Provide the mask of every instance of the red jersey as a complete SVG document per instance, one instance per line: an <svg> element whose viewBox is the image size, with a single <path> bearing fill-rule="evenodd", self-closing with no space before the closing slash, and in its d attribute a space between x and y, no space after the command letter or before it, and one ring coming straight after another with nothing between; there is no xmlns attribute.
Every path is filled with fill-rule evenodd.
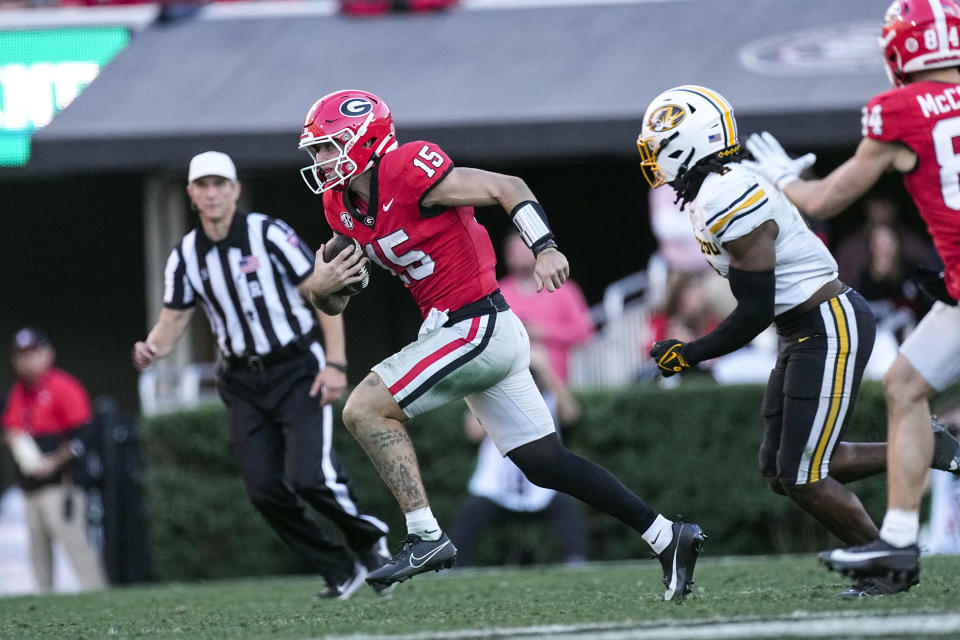
<svg viewBox="0 0 960 640"><path fill-rule="evenodd" d="M33 387L28 388L22 381L17 381L12 387L2 419L3 428L22 429L32 436L60 436L88 422L91 418L91 409L88 396L81 383L68 373L52 367L38 379Z"/></svg>
<svg viewBox="0 0 960 640"><path fill-rule="evenodd" d="M905 185L926 225L945 267L945 281L948 293L960 301L960 86L936 82L917 82L879 94L869 101L863 112L863 136L885 142L900 142L910 148L917 156L916 168L903 176Z"/></svg>
<svg viewBox="0 0 960 640"><path fill-rule="evenodd" d="M332 230L359 240L371 260L400 278L411 292L424 318L433 307L443 311L455 310L497 290L495 253L486 229L475 220L473 207L424 207L420 203L429 191L440 182L453 167L452 160L436 145L422 140L405 144L385 154L372 170L370 200L366 205L353 201L349 192L329 190L323 194L325 216Z"/></svg>

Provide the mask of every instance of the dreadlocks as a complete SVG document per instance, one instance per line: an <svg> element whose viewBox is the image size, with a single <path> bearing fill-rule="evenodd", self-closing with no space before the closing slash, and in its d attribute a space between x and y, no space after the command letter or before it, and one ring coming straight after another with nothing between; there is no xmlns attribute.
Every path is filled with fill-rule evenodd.
<svg viewBox="0 0 960 640"><path fill-rule="evenodd" d="M675 204L679 203L681 212L687 203L695 198L705 178L711 173L723 174L729 169L725 166L729 163L738 162L742 160L752 158L748 151L742 148L739 144L703 158L690 169L679 174L671 184L677 193Z"/></svg>

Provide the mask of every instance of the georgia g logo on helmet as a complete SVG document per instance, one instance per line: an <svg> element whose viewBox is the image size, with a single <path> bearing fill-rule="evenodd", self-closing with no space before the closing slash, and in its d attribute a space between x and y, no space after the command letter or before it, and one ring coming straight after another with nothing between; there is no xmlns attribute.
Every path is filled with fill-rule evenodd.
<svg viewBox="0 0 960 640"><path fill-rule="evenodd" d="M365 98L355 97L345 101L340 105L339 110L342 115L349 117L357 117L365 115L373 109L373 104Z"/></svg>
<svg viewBox="0 0 960 640"><path fill-rule="evenodd" d="M650 116L647 123L648 128L655 133L660 133L671 130L680 124L684 119L686 114L683 108L677 105L669 104L661 107L654 111Z"/></svg>

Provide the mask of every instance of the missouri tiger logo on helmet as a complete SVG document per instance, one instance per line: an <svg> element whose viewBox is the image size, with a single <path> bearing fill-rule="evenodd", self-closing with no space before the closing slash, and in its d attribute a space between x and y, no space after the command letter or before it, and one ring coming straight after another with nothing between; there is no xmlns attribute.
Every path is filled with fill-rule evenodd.
<svg viewBox="0 0 960 640"><path fill-rule="evenodd" d="M732 106L722 95L710 89L695 85L682 85L663 92L650 103L644 116L642 130L638 138L637 144L641 159L641 170L648 183L654 188L672 182L702 159L723 152L729 155L739 147L737 129Z"/></svg>
<svg viewBox="0 0 960 640"><path fill-rule="evenodd" d="M650 129L657 133L670 130L674 128L680 124L685 116L683 108L677 105L670 104L660 107L649 116L647 123Z"/></svg>

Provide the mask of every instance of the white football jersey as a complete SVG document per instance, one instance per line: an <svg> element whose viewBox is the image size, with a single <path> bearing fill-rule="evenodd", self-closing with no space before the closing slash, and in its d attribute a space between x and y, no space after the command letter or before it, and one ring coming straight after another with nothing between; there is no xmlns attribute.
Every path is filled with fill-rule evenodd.
<svg viewBox="0 0 960 640"><path fill-rule="evenodd" d="M775 187L738 163L730 163L727 172L722 174L712 173L706 177L695 199L686 206L700 248L708 263L723 277L728 277L730 258L723 244L746 235L767 220L773 220L780 230L775 242L776 259L775 276L775 314L779 315L805 301L821 287L838 276L837 263L823 242L811 231L795 206Z"/></svg>

